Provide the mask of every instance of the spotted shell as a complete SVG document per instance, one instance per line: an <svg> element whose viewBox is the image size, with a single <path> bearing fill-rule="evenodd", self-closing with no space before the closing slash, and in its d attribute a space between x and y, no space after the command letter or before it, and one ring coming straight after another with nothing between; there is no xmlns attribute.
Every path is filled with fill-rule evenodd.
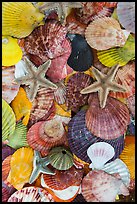
<svg viewBox="0 0 137 204"><path fill-rule="evenodd" d="M93 134L98 137L109 140L110 139L115 139L124 134L125 133L130 120L130 116L129 111L126 105L118 100L108 96L106 105L104 109L101 109L99 105L99 101L98 97L96 93L94 93L90 95L89 100L89 108L86 113L86 123L87 127L91 132Z"/></svg>

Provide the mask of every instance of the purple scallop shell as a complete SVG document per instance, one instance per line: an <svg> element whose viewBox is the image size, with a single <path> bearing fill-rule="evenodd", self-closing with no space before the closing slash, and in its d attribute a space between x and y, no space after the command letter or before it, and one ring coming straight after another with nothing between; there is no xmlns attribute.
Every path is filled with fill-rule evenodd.
<svg viewBox="0 0 137 204"><path fill-rule="evenodd" d="M88 163L91 163L91 161L88 156L87 154L87 150L89 147L91 145L97 142L106 142L113 146L113 147L115 150L115 154L114 156L109 162L114 160L119 157L124 148L124 135L121 136L115 139L109 140L102 139L93 135L87 128L85 122L85 116L86 112L85 110L81 110L72 118L68 125L68 140L71 151L79 158L84 161Z"/></svg>
<svg viewBox="0 0 137 204"><path fill-rule="evenodd" d="M10 155L12 155L15 151L16 150L8 146L3 144L2 147L2 161L7 157Z"/></svg>

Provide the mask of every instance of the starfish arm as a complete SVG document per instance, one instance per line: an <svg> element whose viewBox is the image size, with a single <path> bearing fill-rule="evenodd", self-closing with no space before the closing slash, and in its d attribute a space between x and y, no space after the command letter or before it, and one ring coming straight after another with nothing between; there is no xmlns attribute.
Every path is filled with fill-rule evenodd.
<svg viewBox="0 0 137 204"><path fill-rule="evenodd" d="M41 161L44 166L48 165L50 163L48 157L44 157L40 159L42 160Z"/></svg>
<svg viewBox="0 0 137 204"><path fill-rule="evenodd" d="M37 81L32 81L34 82L31 82L29 89L27 86L26 91L27 95L30 101L33 101L37 93L38 89L38 85Z"/></svg>
<svg viewBox="0 0 137 204"><path fill-rule="evenodd" d="M110 82L109 85L109 89L115 92L125 92L126 90L123 86L115 82Z"/></svg>
<svg viewBox="0 0 137 204"><path fill-rule="evenodd" d="M39 168L35 167L33 170L29 180L29 183L32 184L38 177L40 173L40 172Z"/></svg>
<svg viewBox="0 0 137 204"><path fill-rule="evenodd" d="M39 66L37 72L37 76L45 76L45 75L51 64L51 60L50 59L48 60L43 64Z"/></svg>
<svg viewBox="0 0 137 204"><path fill-rule="evenodd" d="M62 2L67 6L65 7L76 8L82 8L83 7L81 2Z"/></svg>
<svg viewBox="0 0 137 204"><path fill-rule="evenodd" d="M100 83L98 82L96 82L94 83L89 86L85 88L80 91L81 94L86 94L98 91L100 88Z"/></svg>
<svg viewBox="0 0 137 204"><path fill-rule="evenodd" d="M92 73L93 73L96 79L96 80L100 82L101 80L102 79L106 77L106 75L99 71L97 68L93 67L92 69Z"/></svg>
<svg viewBox="0 0 137 204"><path fill-rule="evenodd" d="M52 82L45 78L41 78L39 81L39 85L41 85L41 86L53 89L57 89L58 88L56 84L52 83Z"/></svg>
<svg viewBox="0 0 137 204"><path fill-rule="evenodd" d="M105 108L107 100L107 97L109 93L109 89L107 88L103 89L101 88L98 93L99 100L100 104L100 106L102 109Z"/></svg>
<svg viewBox="0 0 137 204"><path fill-rule="evenodd" d="M52 10L56 8L57 8L57 2L41 2L44 4L39 5L39 3L36 4L36 7L41 11L45 11Z"/></svg>
<svg viewBox="0 0 137 204"><path fill-rule="evenodd" d="M51 170L46 166L45 167L41 167L40 170L41 173L52 175L56 175L54 174L56 173Z"/></svg>
<svg viewBox="0 0 137 204"><path fill-rule="evenodd" d="M107 75L107 79L111 81L113 80L118 70L119 66L118 64L114 66L109 70L109 71Z"/></svg>
<svg viewBox="0 0 137 204"><path fill-rule="evenodd" d="M32 77L28 75L24 76L23 76L15 79L15 83L16 82L19 84L23 84L30 85Z"/></svg>
<svg viewBox="0 0 137 204"><path fill-rule="evenodd" d="M26 66L25 67L29 74L30 75L34 76L37 71L37 69L35 65L26 57L25 56L25 60L24 58Z"/></svg>

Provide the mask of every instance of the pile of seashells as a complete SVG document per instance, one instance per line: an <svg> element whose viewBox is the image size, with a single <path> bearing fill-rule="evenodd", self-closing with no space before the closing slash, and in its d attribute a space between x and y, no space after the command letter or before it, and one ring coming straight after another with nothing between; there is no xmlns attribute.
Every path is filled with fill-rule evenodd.
<svg viewBox="0 0 137 204"><path fill-rule="evenodd" d="M2 2L2 202L126 202L135 202L135 2Z"/></svg>

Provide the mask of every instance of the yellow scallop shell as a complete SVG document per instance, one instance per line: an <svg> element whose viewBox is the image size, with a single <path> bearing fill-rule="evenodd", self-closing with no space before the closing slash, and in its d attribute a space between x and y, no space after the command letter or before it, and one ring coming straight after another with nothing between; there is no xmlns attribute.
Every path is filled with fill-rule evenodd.
<svg viewBox="0 0 137 204"><path fill-rule="evenodd" d="M33 168L33 164L34 150L32 148L28 147L23 147L14 152L14 153L11 158L10 166L11 168L9 175L7 179L8 182L12 185L18 190L22 189L24 185L25 184L29 182L29 179L31 175Z"/></svg>
<svg viewBox="0 0 137 204"><path fill-rule="evenodd" d="M2 36L2 66L12 66L14 65L22 59L22 55L23 55L22 51L17 42L17 39L13 38L9 36Z"/></svg>
<svg viewBox="0 0 137 204"><path fill-rule="evenodd" d="M35 28L41 24L45 15L40 12L31 2L2 2L2 35L7 35L19 38L22 38L28 36L34 29Z"/></svg>

